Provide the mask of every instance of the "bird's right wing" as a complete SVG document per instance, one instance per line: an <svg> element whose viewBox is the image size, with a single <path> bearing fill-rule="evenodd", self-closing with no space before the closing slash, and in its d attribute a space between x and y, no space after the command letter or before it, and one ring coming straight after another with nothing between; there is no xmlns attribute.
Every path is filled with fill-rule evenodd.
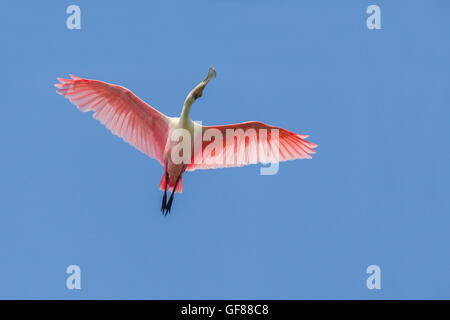
<svg viewBox="0 0 450 320"><path fill-rule="evenodd" d="M192 156L192 163L187 166L187 170L191 171L199 169L210 169L232 167L237 167L259 163L274 163L289 160L311 158L310 154L316 153L313 149L318 146L305 140L309 136L305 135L296 134L285 129L254 121L228 125L210 126L202 126L202 141L201 156Z"/></svg>
<svg viewBox="0 0 450 320"><path fill-rule="evenodd" d="M101 81L84 79L71 75L71 79L57 78L61 82L55 85L59 90L56 91L67 98L83 112L93 111L93 117L98 120L114 133L139 150L163 164L163 154L169 130L169 118L144 102L129 90L123 87L106 83Z"/></svg>

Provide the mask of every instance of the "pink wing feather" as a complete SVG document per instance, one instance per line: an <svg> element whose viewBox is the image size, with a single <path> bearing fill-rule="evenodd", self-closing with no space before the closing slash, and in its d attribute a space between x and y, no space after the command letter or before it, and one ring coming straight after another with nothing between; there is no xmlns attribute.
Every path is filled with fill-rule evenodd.
<svg viewBox="0 0 450 320"><path fill-rule="evenodd" d="M210 153L205 151L214 140L202 142L202 149L203 157L201 163L195 163L193 158L193 163L187 166L187 170L191 171L199 169L210 169L241 166L259 163L271 163L296 159L311 158L310 154L315 154L314 148L318 146L305 140L309 136L296 134L284 129L259 122L253 121L236 124L215 126L202 126L203 136L208 129L217 129L223 137L222 150L216 155L215 151ZM271 129L278 129L278 150L274 150L277 144L271 144ZM227 145L226 140L227 129L233 129L236 134L233 139L234 143ZM252 138L245 136L249 129L254 129L255 136ZM215 156L222 157L222 164L215 161L207 161L211 159L216 160ZM233 155L233 161L227 160L227 155ZM239 139L243 139L242 145L238 144ZM262 132L266 132L266 136L262 136ZM274 156L278 152L278 157Z"/></svg>
<svg viewBox="0 0 450 320"><path fill-rule="evenodd" d="M58 88L57 92L67 98L83 112L93 111L93 117L98 120L114 133L122 138L127 142L150 157L157 159L163 165L163 153L169 130L169 118L150 106L140 99L128 89L121 86L109 84L101 81L85 79L70 75L72 79L57 78L61 82L54 85Z"/></svg>

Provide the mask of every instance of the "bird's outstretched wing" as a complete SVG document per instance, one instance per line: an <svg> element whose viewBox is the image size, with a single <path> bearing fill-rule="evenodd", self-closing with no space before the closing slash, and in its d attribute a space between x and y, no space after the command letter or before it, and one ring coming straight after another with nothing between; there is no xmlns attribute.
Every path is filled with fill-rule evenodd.
<svg viewBox="0 0 450 320"><path fill-rule="evenodd" d="M114 133L139 150L163 164L163 155L169 129L169 118L147 104L126 88L100 81L84 79L71 75L71 79L57 78L61 82L54 85L58 88L57 92L67 98L83 112L93 111L93 117L98 120Z"/></svg>
<svg viewBox="0 0 450 320"><path fill-rule="evenodd" d="M316 153L313 149L318 146L305 140L309 136L296 134L284 129L259 122L252 121L237 124L214 126L202 126L202 156L198 157L193 157L192 163L187 166L187 170L191 171L199 169L210 169L241 166L259 163L272 163L296 159L311 158L310 154ZM221 143L214 145L216 142L216 136L221 136Z"/></svg>

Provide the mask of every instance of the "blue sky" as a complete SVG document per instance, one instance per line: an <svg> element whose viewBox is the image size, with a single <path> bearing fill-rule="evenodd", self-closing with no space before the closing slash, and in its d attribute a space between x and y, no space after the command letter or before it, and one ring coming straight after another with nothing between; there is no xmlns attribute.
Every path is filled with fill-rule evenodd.
<svg viewBox="0 0 450 320"><path fill-rule="evenodd" d="M161 1L62 1L29 2L8 2L0 13L2 88L0 236L0 298L83 299L351 299L450 298L450 242L449 105L450 45L449 41L448 1ZM168 116L178 115L187 92L203 78L210 64L217 68L217 77L206 89L203 97L193 107L191 117L208 125L257 120L309 135L311 141L319 145L313 159L282 163L276 176L259 176L259 166L187 173L183 181L184 193L176 196L171 215L163 217L159 211L162 193L157 189L163 171L159 164L112 135L108 130L55 93L55 78L72 74L125 86ZM65 269L72 264L81 266L82 290L67 290ZM81 30L66 29L66 7L72 4L80 5L82 14ZM380 5L382 30L366 29L366 7L371 4ZM366 267L373 264L381 266L381 290L366 289Z"/></svg>

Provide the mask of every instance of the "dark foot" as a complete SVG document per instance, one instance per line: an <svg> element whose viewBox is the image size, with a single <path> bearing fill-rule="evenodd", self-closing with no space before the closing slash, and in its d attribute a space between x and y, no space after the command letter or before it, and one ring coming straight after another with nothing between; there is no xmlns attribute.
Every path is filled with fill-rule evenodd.
<svg viewBox="0 0 450 320"><path fill-rule="evenodd" d="M165 192L163 196L162 201L161 212L164 214L165 209L166 211L167 203L167 193Z"/></svg>
<svg viewBox="0 0 450 320"><path fill-rule="evenodd" d="M174 197L174 193L176 192L172 192L172 193L166 206L166 214L164 215L167 215L167 213L170 213L171 208Z"/></svg>
<svg viewBox="0 0 450 320"><path fill-rule="evenodd" d="M175 184L172 190L172 192L168 201L165 207L166 211L165 210L165 215L166 217L168 213L170 213L171 208L177 186L181 177L181 175L179 175L176 180Z"/></svg>
<svg viewBox="0 0 450 320"><path fill-rule="evenodd" d="M161 211L163 215L167 215L167 212L165 212L167 207L167 202L166 204L167 198L167 192L168 182L169 176L167 170L165 173L165 186L164 193L162 201Z"/></svg>

